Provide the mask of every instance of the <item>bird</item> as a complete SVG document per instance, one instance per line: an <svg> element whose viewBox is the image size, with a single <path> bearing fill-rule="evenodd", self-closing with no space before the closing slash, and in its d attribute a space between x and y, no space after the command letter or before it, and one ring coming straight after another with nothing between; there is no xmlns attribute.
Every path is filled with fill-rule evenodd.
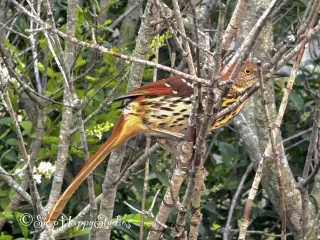
<svg viewBox="0 0 320 240"><path fill-rule="evenodd" d="M123 144L138 134L144 134L148 136L155 136L159 138L182 138L187 127L192 102L193 86L192 82L178 75L150 83L131 91L116 99L117 100L128 100L123 107L123 111L114 126L113 132L108 139L89 160L80 171L55 204L45 219L45 223L53 223L60 215L68 201L79 186L88 176L110 153L114 149ZM232 85L227 95L223 98L220 110L224 109L229 105L240 99L245 92L257 82L258 78L257 66L255 62L248 61L244 61L240 71L236 76ZM237 106L231 113L219 118L213 122L210 131L218 128L224 125L238 113L244 105L245 101ZM236 64L235 62L226 73L222 76L221 81L227 81L229 78Z"/></svg>

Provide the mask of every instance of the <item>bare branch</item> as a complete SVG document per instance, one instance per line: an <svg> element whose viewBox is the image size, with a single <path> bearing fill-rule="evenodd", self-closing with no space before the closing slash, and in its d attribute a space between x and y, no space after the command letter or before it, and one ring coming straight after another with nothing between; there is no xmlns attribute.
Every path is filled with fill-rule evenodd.
<svg viewBox="0 0 320 240"><path fill-rule="evenodd" d="M145 171L143 189L142 199L141 208L141 212L143 212L145 211L145 207L146 197L148 189L149 171L150 158L149 157L146 159L145 166ZM144 219L144 214L141 214L140 219L140 240L143 240ZM147 137L146 146L146 153L150 148L151 138L149 137ZM157 194L159 192L158 190ZM156 200L156 197L155 198ZM155 200L154 201L155 203Z"/></svg>
<svg viewBox="0 0 320 240"><path fill-rule="evenodd" d="M210 85L209 81L179 71L173 69L159 64L138 58L129 56L119 53L110 50L102 46L95 44L91 44L79 40L52 27L43 21L38 17L34 15L28 11L21 5L16 1L15 0L11 0L19 10L23 12L43 26L53 33L58 35L63 38L75 44L88 48L96 49L103 53L106 53L113 56L118 57L122 59L149 66L158 68L181 76L187 79L194 81L199 82L205 85Z"/></svg>
<svg viewBox="0 0 320 240"><path fill-rule="evenodd" d="M281 215L280 213L282 225L281 228L281 239L285 240L286 238L286 210L284 190L282 181L281 164L280 154L277 146L282 143L278 143L275 128L275 126L272 126L270 113L268 108L266 104L267 104L267 96L266 89L264 83L263 74L262 76L263 71L261 67L261 62L257 62L258 68L258 76L261 88L261 98L264 109L266 120L268 126L269 136L275 161L276 161L277 173L277 178L278 182L279 192L281 207Z"/></svg>
<svg viewBox="0 0 320 240"><path fill-rule="evenodd" d="M222 48L223 50L222 55L223 55L227 52L228 48L229 47L234 36L235 36L240 24L242 17L246 10L248 0L239 0L236 6L231 19L223 36Z"/></svg>
<svg viewBox="0 0 320 240"><path fill-rule="evenodd" d="M247 168L241 179L237 189L232 199L231 205L229 211L227 221L223 234L223 239L225 240L229 240L229 238L231 227L231 223L235 207L236 207L238 201L244 184L249 174L252 170L253 167L251 163Z"/></svg>
<svg viewBox="0 0 320 240"><path fill-rule="evenodd" d="M0 178L4 181L12 188L29 204L34 207L34 204L32 200L30 195L12 178L9 173L7 173L0 165Z"/></svg>

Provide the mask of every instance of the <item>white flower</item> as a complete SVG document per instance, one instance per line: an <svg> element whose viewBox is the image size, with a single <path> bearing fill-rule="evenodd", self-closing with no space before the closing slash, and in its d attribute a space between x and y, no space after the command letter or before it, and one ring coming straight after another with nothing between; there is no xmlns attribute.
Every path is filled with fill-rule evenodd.
<svg viewBox="0 0 320 240"><path fill-rule="evenodd" d="M23 116L21 115L16 116L18 117L18 122L21 122L23 120Z"/></svg>
<svg viewBox="0 0 320 240"><path fill-rule="evenodd" d="M101 140L102 137L102 133L100 131L96 136Z"/></svg>
<svg viewBox="0 0 320 240"><path fill-rule="evenodd" d="M54 174L55 170L55 165L53 165L49 162L40 162L39 166L36 168L35 166L33 171L34 175L34 178L39 185L41 182L41 177L44 175L45 178L50 178L53 172Z"/></svg>
<svg viewBox="0 0 320 240"><path fill-rule="evenodd" d="M51 173L54 173L56 168L56 166L54 165L52 165L50 171L51 169Z"/></svg>
<svg viewBox="0 0 320 240"><path fill-rule="evenodd" d="M39 166L38 165L38 170L39 172L44 174L48 172L51 172L52 167L53 167L51 163L49 162L41 162Z"/></svg>
<svg viewBox="0 0 320 240"><path fill-rule="evenodd" d="M35 181L36 179L37 184L40 184L41 182L41 175L37 174L35 174L34 177Z"/></svg>
<svg viewBox="0 0 320 240"><path fill-rule="evenodd" d="M286 38L290 41L288 42L293 42L297 39L296 38L294 35L290 35Z"/></svg>

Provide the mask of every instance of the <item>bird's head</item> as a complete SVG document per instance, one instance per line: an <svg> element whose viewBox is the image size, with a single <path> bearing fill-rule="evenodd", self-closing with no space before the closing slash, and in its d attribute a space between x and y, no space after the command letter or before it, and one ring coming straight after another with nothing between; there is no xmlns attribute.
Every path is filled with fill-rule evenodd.
<svg viewBox="0 0 320 240"><path fill-rule="evenodd" d="M244 61L242 66L240 70L236 76L233 83L232 88L233 89L238 92L242 92L251 87L258 81L258 74L257 67L256 63L248 61ZM236 64L236 61L230 68L226 74L224 75L223 80L228 80Z"/></svg>
<svg viewBox="0 0 320 240"><path fill-rule="evenodd" d="M242 66L235 78L234 81L232 88L233 89L238 92L242 92L251 87L258 81L258 73L257 66L256 62L244 61ZM236 64L236 61L222 79L224 80L228 80ZM282 72L277 72L271 77L285 77L290 76L286 73Z"/></svg>

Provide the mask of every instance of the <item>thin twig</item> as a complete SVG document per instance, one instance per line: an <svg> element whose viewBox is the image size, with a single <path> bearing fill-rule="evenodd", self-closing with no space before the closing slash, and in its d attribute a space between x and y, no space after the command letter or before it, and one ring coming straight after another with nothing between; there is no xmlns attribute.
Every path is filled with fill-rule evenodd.
<svg viewBox="0 0 320 240"><path fill-rule="evenodd" d="M35 187L35 182L33 176L33 170L29 163L30 163L30 158L27 152L23 137L21 132L19 123L17 115L13 108L9 94L8 89L8 80L6 76L4 74L2 68L0 68L0 76L1 98L3 98L3 104L5 104L6 109L10 116L12 120L14 129L19 143L19 148L22 154L22 158L24 163L26 166L24 174L28 175L30 182L29 186L32 191L30 192L33 203L34 211L35 213L42 214L43 210L41 204L36 200L40 199L39 193Z"/></svg>
<svg viewBox="0 0 320 240"><path fill-rule="evenodd" d="M82 118L81 102L79 99L78 102L77 106L78 106L76 113L77 121L80 134L81 144L81 145L83 152L85 162L88 162L90 157L89 156L89 152L86 135L85 131L84 122ZM90 174L87 179L88 187L88 191L90 206L90 219L91 221L95 221L97 214L97 205L95 201L94 184L93 178L93 174ZM95 228L93 228L92 231L95 231Z"/></svg>
<svg viewBox="0 0 320 240"><path fill-rule="evenodd" d="M37 90L40 95L42 93L42 89L39 72L38 66L38 62L37 55L38 55L36 47L37 43L37 37L35 33L31 33L29 36L30 41L31 45L32 54L33 58L34 70L34 74L37 87ZM32 30L34 26L34 22L32 19L30 22L30 29Z"/></svg>
<svg viewBox="0 0 320 240"><path fill-rule="evenodd" d="M291 136L285 139L283 139L283 143L287 142L288 141L292 140L298 137L299 137L304 134L311 131L312 130L312 126L311 128L305 130Z"/></svg>
<svg viewBox="0 0 320 240"><path fill-rule="evenodd" d="M9 187L13 188L15 192L17 192L24 200L30 204L30 206L33 206L34 204L32 200L30 195L12 178L9 173L7 173L0 165L0 178L7 183Z"/></svg>
<svg viewBox="0 0 320 240"><path fill-rule="evenodd" d="M187 172L191 158L192 152L192 147L190 148L192 142L184 142L182 146L183 150L174 169L169 185L157 215L156 219L153 223L150 231L148 237L150 240L159 238L164 227L160 224L164 224L170 212L170 206L173 206L178 196L178 192ZM183 50L178 48L184 55L188 65L189 71L192 76L196 76L195 69L192 57L190 46L187 41L182 41ZM186 35L186 33L183 21L182 15L180 11L179 5L177 0L172 1L175 16L177 23L178 28L182 34ZM172 28L166 18L164 17L161 3L159 1L155 0L155 2L160 11L160 15L168 26L169 30ZM198 96L197 88L194 86L194 96L193 101L192 108L191 112L195 112L197 106L196 101L194 98ZM189 119L189 126L194 127L195 123L192 119L196 115L190 114ZM178 38L174 38L178 42ZM175 34L171 29L174 36Z"/></svg>
<svg viewBox="0 0 320 240"><path fill-rule="evenodd" d="M222 55L225 55L230 45L232 40L236 33L238 29L242 18L246 10L248 0L240 0L238 1L230 21L228 25L224 35L223 36L222 48L223 50Z"/></svg>
<svg viewBox="0 0 320 240"><path fill-rule="evenodd" d="M85 120L84 118L84 123L86 123L92 119L95 116L100 113L103 109L112 104L112 102L110 99L114 92L117 90L127 77L129 73L128 71L117 83L108 94L105 98L104 100L95 111L93 111ZM77 131L77 127L75 127L71 130L72 134L73 134Z"/></svg>
<svg viewBox="0 0 320 240"><path fill-rule="evenodd" d="M64 39L67 39L68 41L81 46L83 47L90 48L98 50L103 53L104 53L130 61L146 65L153 67L156 67L165 71L171 72L175 74L179 75L187 79L194 81L199 82L205 85L210 85L210 82L205 79L199 78L195 76L188 74L182 72L160 64L154 64L156 63L150 61L144 60L134 57L129 56L110 50L109 49L102 46L96 44L92 44L79 40L76 38L64 33L60 31L55 28L53 28L48 24L40 19L40 18L36 16L31 13L15 0L11 0L17 8L18 9L36 21L41 25L45 27L47 27L48 31L50 31L53 33L58 35Z"/></svg>
<svg viewBox="0 0 320 240"><path fill-rule="evenodd" d="M303 139L285 148L284 151L287 151L292 148L297 146L302 143L309 140L310 139Z"/></svg>
<svg viewBox="0 0 320 240"><path fill-rule="evenodd" d="M264 236L277 238L275 237L281 237L281 234L277 234L269 233L261 231L248 230L247 233L250 234L258 234ZM240 231L236 229L231 229L230 231L236 233ZM291 233L287 233L286 236L292 236L292 234Z"/></svg>
<svg viewBox="0 0 320 240"><path fill-rule="evenodd" d="M155 37L155 45L154 49L155 53L154 61L155 63L159 63L159 52L160 38L160 34L158 33ZM153 73L153 81L154 83L157 79L157 68L154 68ZM157 24L156 29L160 27Z"/></svg>
<svg viewBox="0 0 320 240"><path fill-rule="evenodd" d="M259 162L253 182L250 190L249 193L248 199L247 199L244 212L243 217L241 224L240 231L238 238L238 240L244 240L246 235L247 230L249 223L249 219L251 210L253 205L253 201L256 195L259 188L259 185L261 181L263 175L263 171L265 166L266 158L264 155L263 157Z"/></svg>
<svg viewBox="0 0 320 240"><path fill-rule="evenodd" d="M149 163L150 159L149 156L146 160L145 165L145 172L144 177L143 192L142 197L141 210L142 212L145 211L146 196L147 194L148 189L149 171ZM140 219L140 240L143 240L144 221L144 214L141 214ZM150 148L151 138L149 137L147 137L146 144L146 150L147 152Z"/></svg>
<svg viewBox="0 0 320 240"><path fill-rule="evenodd" d="M137 3L133 5L129 8L122 14L116 19L111 23L109 27L113 29L121 22L132 12L139 6L139 3Z"/></svg>
<svg viewBox="0 0 320 240"><path fill-rule="evenodd" d="M231 205L228 214L228 216L225 228L223 232L223 240L229 240L229 237L231 229L231 224L234 211L235 208L239 199L243 186L249 174L252 170L253 166L251 163L247 168L241 179L236 191L232 199Z"/></svg>
<svg viewBox="0 0 320 240"><path fill-rule="evenodd" d="M152 212L155 204L156 199L160 192L160 190L157 190L157 191L154 198L150 208L147 211L143 210L139 210L131 205L125 201L124 200L124 204L128 206L130 208L136 212L137 212L142 215L148 216L149 217L155 222L160 225L165 229L169 229L171 228L162 223L157 221L157 219L155 219L155 217Z"/></svg>
<svg viewBox="0 0 320 240"><path fill-rule="evenodd" d="M249 53L252 48L257 37L260 33L262 29L262 28L275 7L279 0L273 0L258 20L257 22L243 42L230 61L227 65L222 72L223 76L230 68L235 61L237 61L237 63L230 77L231 80L233 80L239 71L241 67L243 60L246 59Z"/></svg>
<svg viewBox="0 0 320 240"><path fill-rule="evenodd" d="M118 182L125 182L129 177L129 176L135 172L137 167L143 164L151 155L153 153L159 149L160 147L158 143L157 143L152 146L142 155L134 162L134 164L127 168L122 171L119 176L115 181L114 184L118 184Z"/></svg>
<svg viewBox="0 0 320 240"><path fill-rule="evenodd" d="M275 126L276 125L272 126L270 112L269 113L269 108L267 106L267 96L266 89L263 77L263 71L261 67L261 62L259 61L257 62L258 70L258 77L260 84L261 88L261 99L268 128L270 141L271 141L272 151L273 152L276 164L277 172L277 176L279 191L281 209L280 213L282 225L281 226L281 239L284 240L286 239L286 206L284 192L283 184L282 180L281 165L280 153L278 149L278 145L279 145L277 136L275 130Z"/></svg>
<svg viewBox="0 0 320 240"><path fill-rule="evenodd" d="M52 234L55 238L57 238L66 233L68 230L77 225L79 225L84 218L89 212L91 208L91 203L87 204L85 208L78 213L76 217L66 223L59 228L54 230ZM95 198L96 205L97 204L99 204L101 200L102 196L101 193L99 196ZM108 219L102 219L103 221Z"/></svg>

